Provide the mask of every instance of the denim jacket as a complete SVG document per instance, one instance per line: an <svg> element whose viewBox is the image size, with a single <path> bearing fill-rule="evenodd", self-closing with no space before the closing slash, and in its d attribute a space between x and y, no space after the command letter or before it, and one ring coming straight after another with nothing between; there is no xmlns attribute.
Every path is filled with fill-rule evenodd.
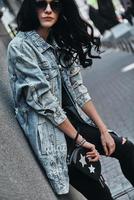
<svg viewBox="0 0 134 200"><path fill-rule="evenodd" d="M80 66L74 64L69 68L61 68L57 61L55 54L55 48L38 35L36 31L32 31L28 32L19 32L13 40L9 44L7 53L9 74L10 81L13 97L16 117L25 134L28 138L41 164L45 170L47 175L54 190L58 194L64 194L69 192L69 181L67 163L66 165L67 147L64 134L57 126L63 122L67 118L66 114L62 108L62 97L61 76L76 105L77 110L85 120L88 120L87 116L82 112L81 108L85 103L91 99L86 88L83 83L80 71Z"/></svg>

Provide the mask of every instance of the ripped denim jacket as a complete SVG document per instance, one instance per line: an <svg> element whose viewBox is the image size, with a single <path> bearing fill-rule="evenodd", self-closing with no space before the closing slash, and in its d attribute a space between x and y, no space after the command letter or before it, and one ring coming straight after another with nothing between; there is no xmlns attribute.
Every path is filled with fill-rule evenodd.
<svg viewBox="0 0 134 200"><path fill-rule="evenodd" d="M86 88L83 84L79 66L75 64L68 68L61 68L56 59L53 47L45 41L34 31L28 32L19 32L16 36L10 43L8 47L8 65L10 82L13 96L15 110L17 119L25 134L28 138L35 153L39 159L41 164L45 170L46 173L54 190L58 194L64 194L69 192L69 181L67 163L66 165L67 148L64 133L56 127L66 119L66 114L62 108L62 102L61 94L62 96L61 75L67 88L76 104L76 107L83 117L86 120L81 108L85 103L91 99Z"/></svg>

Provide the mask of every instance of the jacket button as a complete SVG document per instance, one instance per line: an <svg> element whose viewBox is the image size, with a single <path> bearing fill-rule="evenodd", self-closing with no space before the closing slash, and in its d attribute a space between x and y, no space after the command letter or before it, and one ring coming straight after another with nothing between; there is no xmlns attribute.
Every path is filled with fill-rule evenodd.
<svg viewBox="0 0 134 200"><path fill-rule="evenodd" d="M14 74L12 77L13 82L14 81L16 80L16 76Z"/></svg>
<svg viewBox="0 0 134 200"><path fill-rule="evenodd" d="M48 73L46 76L47 80L49 77Z"/></svg>
<svg viewBox="0 0 134 200"><path fill-rule="evenodd" d="M18 108L15 108L15 114L18 114Z"/></svg>
<svg viewBox="0 0 134 200"><path fill-rule="evenodd" d="M32 85L30 85L31 90L34 91L35 91L35 87Z"/></svg>
<svg viewBox="0 0 134 200"><path fill-rule="evenodd" d="M60 65L58 65L61 70L62 66L59 64Z"/></svg>

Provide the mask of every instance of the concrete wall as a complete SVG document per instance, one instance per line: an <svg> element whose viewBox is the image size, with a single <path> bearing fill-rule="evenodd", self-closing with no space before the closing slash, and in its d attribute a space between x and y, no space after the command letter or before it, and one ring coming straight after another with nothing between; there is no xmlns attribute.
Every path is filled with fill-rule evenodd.
<svg viewBox="0 0 134 200"><path fill-rule="evenodd" d="M9 0L7 0L5 1L12 12L16 17L17 14L22 1L20 0L11 0L13 1Z"/></svg>
<svg viewBox="0 0 134 200"><path fill-rule="evenodd" d="M3 44L4 45L4 49L1 50L6 51L6 48L10 40L10 38L6 30L1 21L0 19L0 38L1 46Z"/></svg>

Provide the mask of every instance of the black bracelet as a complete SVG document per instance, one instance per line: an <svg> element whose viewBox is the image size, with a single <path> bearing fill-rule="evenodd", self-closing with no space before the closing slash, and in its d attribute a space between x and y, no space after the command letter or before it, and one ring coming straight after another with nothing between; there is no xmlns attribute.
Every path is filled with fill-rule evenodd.
<svg viewBox="0 0 134 200"><path fill-rule="evenodd" d="M75 137L74 142L75 144L77 140L79 135L79 133L78 131Z"/></svg>

